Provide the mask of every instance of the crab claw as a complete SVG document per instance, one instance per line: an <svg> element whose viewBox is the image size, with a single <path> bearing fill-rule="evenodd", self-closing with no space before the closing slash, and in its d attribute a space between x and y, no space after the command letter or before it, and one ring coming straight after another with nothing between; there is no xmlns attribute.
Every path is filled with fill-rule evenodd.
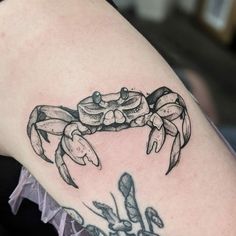
<svg viewBox="0 0 236 236"><path fill-rule="evenodd" d="M98 167L100 164L99 159L96 153L90 143L85 139L79 135L78 134L74 134L71 138L64 136L62 139L62 147L66 154L75 162L80 165L86 165L85 158L94 165Z"/></svg>
<svg viewBox="0 0 236 236"><path fill-rule="evenodd" d="M100 166L100 163L98 158L95 152L89 142L79 135L77 134L73 134L72 138L66 137L68 136L63 136L61 140L55 153L55 162L58 168L60 174L63 179L67 184L71 185L76 188L79 188L73 180L70 174L66 164L64 160L64 154L66 154L76 163L80 165L86 165L85 158L90 162L96 166Z"/></svg>
<svg viewBox="0 0 236 236"><path fill-rule="evenodd" d="M163 125L160 129L159 129L155 127L151 130L149 137L147 148L147 154L150 154L153 149L154 149L156 153L158 153L162 147L164 143L165 139L165 130Z"/></svg>

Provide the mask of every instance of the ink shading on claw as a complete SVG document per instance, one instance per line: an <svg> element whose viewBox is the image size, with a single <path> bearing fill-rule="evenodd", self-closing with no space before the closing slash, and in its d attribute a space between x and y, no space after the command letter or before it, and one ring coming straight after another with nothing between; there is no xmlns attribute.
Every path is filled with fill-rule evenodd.
<svg viewBox="0 0 236 236"><path fill-rule="evenodd" d="M105 94L103 95L99 92L94 92L92 96L87 97L78 103L77 110L73 110L67 107L42 105L35 107L30 116L27 128L27 133L34 151L39 156L44 160L50 163L54 162L46 156L42 140L49 142L48 134L56 135L62 137L55 152L55 162L61 176L66 183L74 187L78 187L71 176L64 160L65 157L70 157L77 165L86 165L88 162L97 167L101 168L101 164L97 154L94 150L93 146L85 139L86 135L90 135L96 132L109 131L115 132L130 128L149 126L151 130L149 135L146 153L159 152L164 144L167 135L174 137L170 155L169 166L166 175L176 166L180 159L181 150L189 141L191 134L191 125L186 105L182 97L178 94L166 87L161 87L146 97L140 92L130 91L126 88L122 88L118 93ZM180 120L182 124L181 130L178 128L175 121Z"/></svg>

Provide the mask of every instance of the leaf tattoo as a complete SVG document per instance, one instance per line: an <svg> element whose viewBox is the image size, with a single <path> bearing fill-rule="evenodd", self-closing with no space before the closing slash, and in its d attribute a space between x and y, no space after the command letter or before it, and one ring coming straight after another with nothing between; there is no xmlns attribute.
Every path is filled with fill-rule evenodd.
<svg viewBox="0 0 236 236"><path fill-rule="evenodd" d="M83 221L83 227L89 232L91 236L155 236L159 236L155 231L164 227L164 223L156 209L152 207L147 207L145 210L144 215L142 215L137 202L135 194L135 187L133 179L131 175L125 172L120 178L118 182L118 188L122 195L124 199L124 206L126 211L127 217L121 217L118 211L118 206L114 195L111 193L112 198L114 202L115 207L114 209L110 206L108 204L96 201L93 201L93 208L89 206L84 203L85 206L92 212L99 217L105 220L108 224L106 233L96 226L91 224L87 225ZM71 215L78 213L75 211L69 211ZM80 215L74 217L77 219L80 219ZM148 227L145 226L144 219L146 222Z"/></svg>
<svg viewBox="0 0 236 236"><path fill-rule="evenodd" d="M128 216L131 221L135 223L140 222L142 230L143 229L145 228L144 225L135 197L135 192L134 183L132 178L129 174L125 173L121 176L121 177L119 181L119 189L122 193L125 198L125 206L127 213Z"/></svg>

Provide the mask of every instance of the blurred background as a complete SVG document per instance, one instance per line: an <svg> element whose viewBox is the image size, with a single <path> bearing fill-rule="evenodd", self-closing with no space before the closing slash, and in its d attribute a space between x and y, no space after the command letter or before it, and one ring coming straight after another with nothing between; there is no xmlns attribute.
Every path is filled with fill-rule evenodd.
<svg viewBox="0 0 236 236"><path fill-rule="evenodd" d="M114 0L115 5L121 13L138 31L142 33L161 54L175 71L188 89L192 92L199 102L202 109L209 118L213 121L236 151L236 0ZM8 158L0 157L0 165L3 170L10 170L10 175L0 174L0 236L25 235L58 235L51 225L42 223L40 219L41 213L38 209L37 205L25 199L16 216L13 215L7 202L18 182L21 166L15 160Z"/></svg>
<svg viewBox="0 0 236 236"><path fill-rule="evenodd" d="M182 80L188 89L192 92L199 102L204 112L215 124L221 131L234 148L236 149L236 0L113 0L119 10L127 20L147 38L152 45L156 48L175 71Z"/></svg>

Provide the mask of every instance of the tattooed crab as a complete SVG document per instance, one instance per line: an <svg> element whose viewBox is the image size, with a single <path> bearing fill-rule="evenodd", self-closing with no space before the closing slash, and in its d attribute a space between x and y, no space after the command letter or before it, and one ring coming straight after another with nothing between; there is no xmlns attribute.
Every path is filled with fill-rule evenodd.
<svg viewBox="0 0 236 236"><path fill-rule="evenodd" d="M28 135L35 153L47 162L54 163L46 156L42 140L49 142L48 133L62 137L55 152L55 162L61 176L66 183L75 187L78 187L72 179L64 159L65 154L71 158L76 163L80 165L86 165L86 161L90 162L97 167L101 166L99 159L91 144L85 138L86 135L90 135L99 131L118 131L129 128L140 127L147 125L151 128L148 141L146 154L150 154L152 150L158 153L163 146L167 134L174 137L173 145L171 150L169 167L166 174L168 174L179 161L181 149L187 144L191 134L191 128L190 121L186 106L182 97L178 94L165 87L161 87L146 97L140 92L134 91L130 91L126 88L122 88L120 92L102 95L100 92L94 92L92 96L87 97L78 103L77 110L73 110L66 107L42 105L35 107L30 116L27 128ZM178 118L183 125L180 131L175 122Z"/></svg>

